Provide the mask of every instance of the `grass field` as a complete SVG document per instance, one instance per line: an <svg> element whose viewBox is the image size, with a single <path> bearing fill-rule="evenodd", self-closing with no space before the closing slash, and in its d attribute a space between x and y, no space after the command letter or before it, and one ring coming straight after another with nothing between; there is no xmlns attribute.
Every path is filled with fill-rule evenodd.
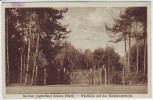
<svg viewBox="0 0 153 100"><path fill-rule="evenodd" d="M53 93L68 94L84 94L88 93L103 94L146 94L147 92L147 85L134 85L136 86L132 85L125 86L119 85L105 85L107 86L103 85L96 86L80 85L49 85L45 86L12 86L6 87L6 93L9 94L49 94Z"/></svg>

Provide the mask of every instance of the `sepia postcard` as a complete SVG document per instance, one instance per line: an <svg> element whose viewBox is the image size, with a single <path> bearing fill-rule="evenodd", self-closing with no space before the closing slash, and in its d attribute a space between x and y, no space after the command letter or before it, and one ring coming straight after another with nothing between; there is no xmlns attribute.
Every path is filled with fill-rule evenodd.
<svg viewBox="0 0 153 100"><path fill-rule="evenodd" d="M9 3L3 2L2 5L2 78L2 95L4 99L39 99L62 98L150 98L152 93L151 70L151 15L151 2L122 2L117 2L19 2Z"/></svg>

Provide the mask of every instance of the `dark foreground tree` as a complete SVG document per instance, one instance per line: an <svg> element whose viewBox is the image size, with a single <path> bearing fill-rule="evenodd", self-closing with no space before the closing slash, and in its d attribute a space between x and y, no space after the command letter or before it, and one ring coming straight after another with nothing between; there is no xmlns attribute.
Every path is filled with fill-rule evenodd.
<svg viewBox="0 0 153 100"><path fill-rule="evenodd" d="M5 12L6 20L6 60L7 84L14 83L19 83L17 82L28 84L46 84L46 79L47 75L46 69L51 66L51 63L47 63L52 60L53 54L54 54L63 47L65 46L65 42L67 37L67 33L71 32L66 30L67 25L62 25L59 20L63 19L63 14L67 12L67 8L59 10L58 9L50 8L6 8L6 14ZM41 78L42 78L44 82L37 83ZM40 78L38 74L43 75L45 76ZM35 81L34 77L36 77L37 82ZM44 71L41 70L43 67ZM44 56L39 56L42 54ZM40 59L42 60L37 60Z"/></svg>

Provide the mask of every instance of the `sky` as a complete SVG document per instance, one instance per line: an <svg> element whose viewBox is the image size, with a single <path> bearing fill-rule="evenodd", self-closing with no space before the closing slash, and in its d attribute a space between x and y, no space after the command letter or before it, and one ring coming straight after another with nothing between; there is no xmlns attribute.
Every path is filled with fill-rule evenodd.
<svg viewBox="0 0 153 100"><path fill-rule="evenodd" d="M78 49L82 49L84 51L85 49L89 49L92 51L99 47L104 48L108 45L109 46L113 46L116 52L122 56L124 55L124 42L114 43L109 42L110 38L109 38L105 28L105 23L109 25L113 25L113 18L117 18L118 17L120 12L124 10L124 8L116 8L92 7L70 7L69 9L68 7L68 12L65 13L62 22L64 24L69 24L68 29L69 30L71 30L71 32L69 35L68 41L76 48Z"/></svg>

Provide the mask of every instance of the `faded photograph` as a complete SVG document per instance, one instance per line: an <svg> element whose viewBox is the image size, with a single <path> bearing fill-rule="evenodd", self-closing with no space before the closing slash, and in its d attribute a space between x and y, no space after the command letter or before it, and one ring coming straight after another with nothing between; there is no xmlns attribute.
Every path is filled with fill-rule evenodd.
<svg viewBox="0 0 153 100"><path fill-rule="evenodd" d="M88 93L97 94L148 94L148 51L147 34L149 34L147 30L147 7L141 7L46 7L24 8L5 8L5 76L6 94L90 94Z"/></svg>

